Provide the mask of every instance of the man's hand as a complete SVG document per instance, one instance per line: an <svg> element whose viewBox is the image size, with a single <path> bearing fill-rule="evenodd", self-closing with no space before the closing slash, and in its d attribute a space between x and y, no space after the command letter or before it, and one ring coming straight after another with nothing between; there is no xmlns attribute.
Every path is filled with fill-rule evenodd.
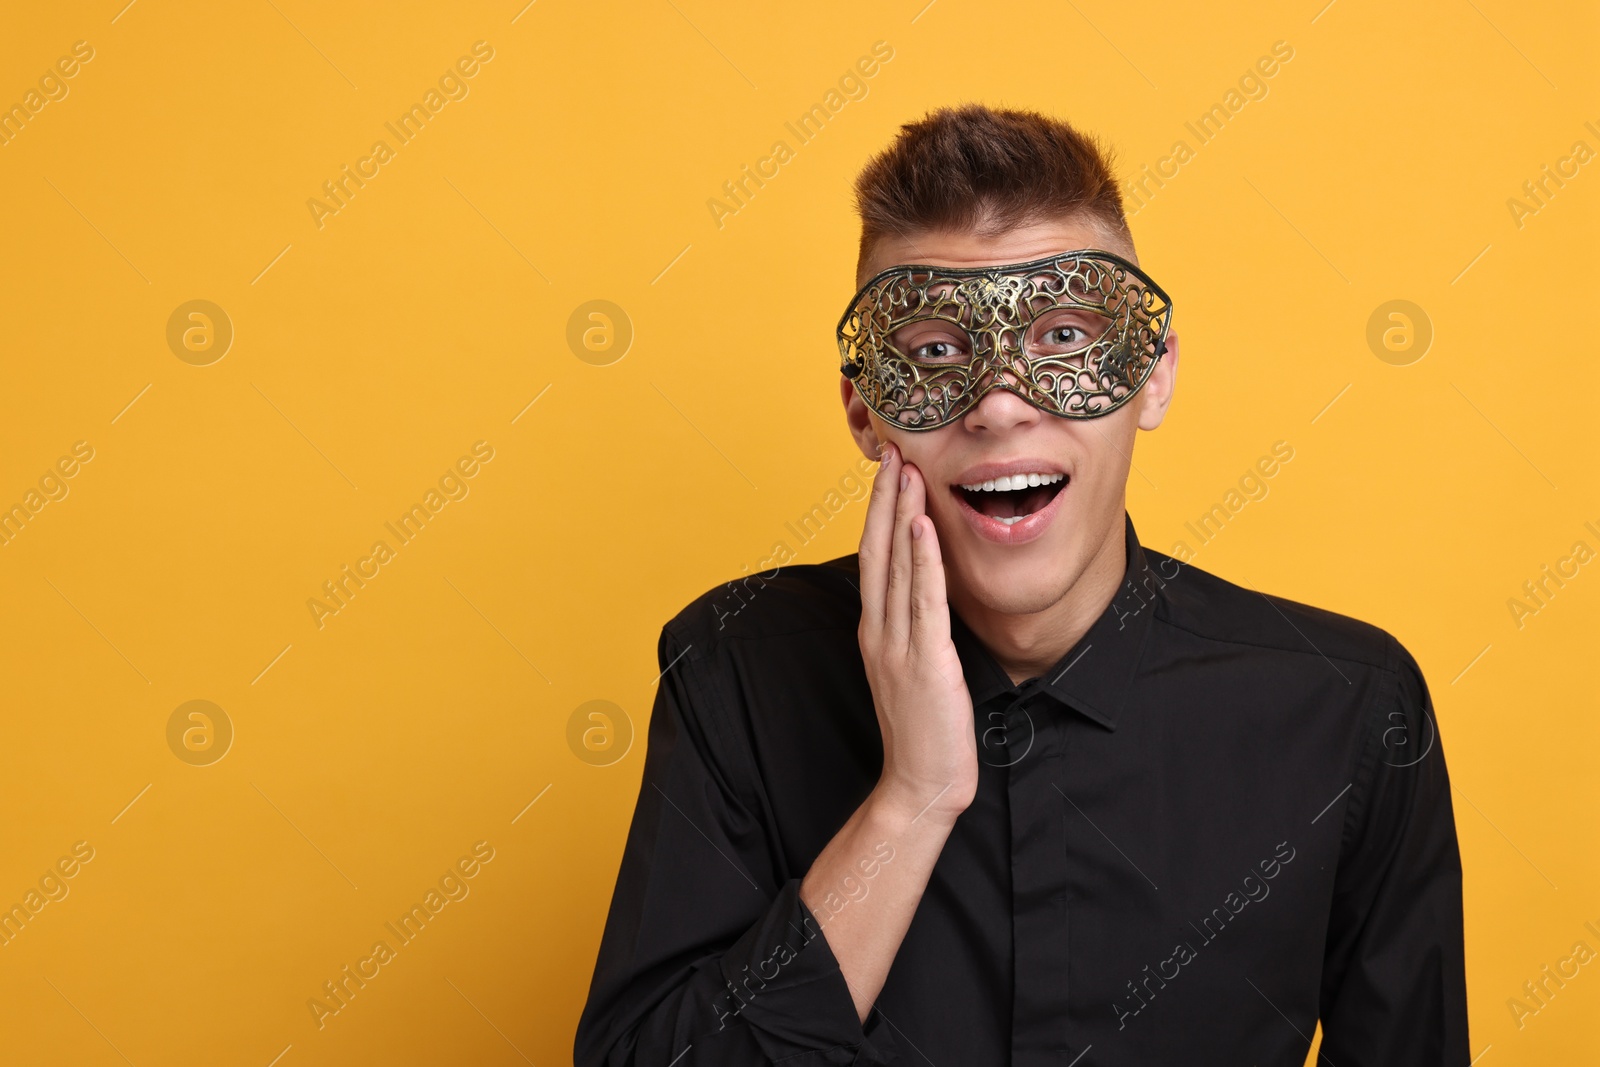
<svg viewBox="0 0 1600 1067"><path fill-rule="evenodd" d="M918 469L904 462L894 445L886 445L868 508L860 549L862 615L858 638L883 740L884 764L877 786L817 857L802 882L800 897L821 924L861 1020L865 1022L886 978L949 834L977 791L978 767L972 703L953 641L942 562L931 519L925 514L925 484ZM868 868L876 870L870 894L850 895ZM844 891L849 906L834 901Z"/></svg>
<svg viewBox="0 0 1600 1067"><path fill-rule="evenodd" d="M951 634L943 564L933 522L926 514L926 485L919 470L902 458L895 445L887 443L870 499L859 551L862 609L858 638L883 740L884 764L877 791L881 800L915 817L926 814L952 821L971 803L977 787L978 768L971 699Z"/></svg>

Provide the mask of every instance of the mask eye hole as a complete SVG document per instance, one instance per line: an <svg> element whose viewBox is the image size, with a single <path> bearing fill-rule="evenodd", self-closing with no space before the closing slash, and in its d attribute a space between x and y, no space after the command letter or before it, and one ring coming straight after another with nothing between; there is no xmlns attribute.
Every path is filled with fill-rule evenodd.
<svg viewBox="0 0 1600 1067"><path fill-rule="evenodd" d="M1030 325L1027 336L1027 350L1029 359L1070 355L1081 352L1107 335L1111 327L1111 320L1105 316L1084 308L1060 308L1040 314Z"/></svg>
<svg viewBox="0 0 1600 1067"><path fill-rule="evenodd" d="M967 334L950 321L942 319L929 319L906 324L895 330L889 337L890 344L896 352L912 363L923 366L939 366L966 365L971 359L971 342Z"/></svg>

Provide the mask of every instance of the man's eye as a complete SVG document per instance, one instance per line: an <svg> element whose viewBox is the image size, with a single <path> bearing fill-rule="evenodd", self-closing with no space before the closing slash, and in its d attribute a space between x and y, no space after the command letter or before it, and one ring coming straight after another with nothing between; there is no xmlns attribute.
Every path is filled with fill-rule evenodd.
<svg viewBox="0 0 1600 1067"><path fill-rule="evenodd" d="M1044 354L1062 354L1073 353L1083 350L1104 332L1104 323L1069 320L1059 321L1039 327L1032 344Z"/></svg>
<svg viewBox="0 0 1600 1067"><path fill-rule="evenodd" d="M951 362L961 358L960 350L954 345L945 341L930 341L913 349L912 354L913 358L928 362Z"/></svg>

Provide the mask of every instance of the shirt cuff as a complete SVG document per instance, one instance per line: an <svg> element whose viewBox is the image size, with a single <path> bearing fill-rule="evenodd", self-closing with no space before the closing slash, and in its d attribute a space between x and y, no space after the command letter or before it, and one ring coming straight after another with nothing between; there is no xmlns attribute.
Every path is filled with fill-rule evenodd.
<svg viewBox="0 0 1600 1067"><path fill-rule="evenodd" d="M863 1027L844 976L815 916L800 898L800 878L787 880L765 915L722 955L721 965L724 988L713 1007L722 1025L743 1022L768 1058L784 1067L874 1067L895 1062L897 1050L883 1018L874 1008Z"/></svg>

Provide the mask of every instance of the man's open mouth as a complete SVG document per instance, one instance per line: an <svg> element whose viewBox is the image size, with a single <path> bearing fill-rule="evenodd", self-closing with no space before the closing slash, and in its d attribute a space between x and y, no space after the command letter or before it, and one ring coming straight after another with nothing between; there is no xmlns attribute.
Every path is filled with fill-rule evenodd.
<svg viewBox="0 0 1600 1067"><path fill-rule="evenodd" d="M998 520L1008 526L1045 508L1067 486L1068 476L1060 472L1040 472L1010 475L979 483L955 485L952 489L966 504L981 514Z"/></svg>

